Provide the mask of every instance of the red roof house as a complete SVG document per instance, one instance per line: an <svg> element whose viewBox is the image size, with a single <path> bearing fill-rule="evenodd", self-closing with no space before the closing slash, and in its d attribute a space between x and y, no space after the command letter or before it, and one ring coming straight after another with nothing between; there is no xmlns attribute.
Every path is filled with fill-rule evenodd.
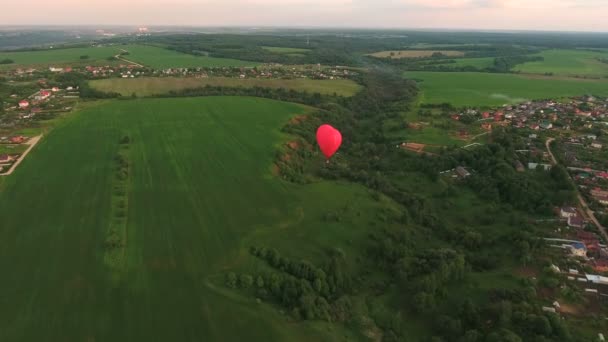
<svg viewBox="0 0 608 342"><path fill-rule="evenodd" d="M19 102L19 108L25 109L25 108L29 107L29 102L27 100L23 100Z"/></svg>

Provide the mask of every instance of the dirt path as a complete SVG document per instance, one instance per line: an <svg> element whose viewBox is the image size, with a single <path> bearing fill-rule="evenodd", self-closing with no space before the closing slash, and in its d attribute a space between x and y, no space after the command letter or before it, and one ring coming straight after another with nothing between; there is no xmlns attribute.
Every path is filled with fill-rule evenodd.
<svg viewBox="0 0 608 342"><path fill-rule="evenodd" d="M24 144L30 145L29 146L26 151L22 153L22 154L19 158L6 173L0 174L0 176L7 176L13 173L14 171L17 167L26 157L29 153L34 147L41 139L44 136L42 135L39 136L31 138L27 143Z"/></svg>
<svg viewBox="0 0 608 342"><path fill-rule="evenodd" d="M145 67L144 65L140 64L124 58L120 55L122 54L118 54L114 56L114 57L118 59L129 63L143 68ZM121 48L122 52L129 52L127 51Z"/></svg>
<svg viewBox="0 0 608 342"><path fill-rule="evenodd" d="M583 197L580 193L575 183L569 175L569 177L574 186L580 205L583 210L583 215L594 223L606 241L608 241L608 233L605 227L601 225L599 221L596 218L593 211L589 207L587 203ZM550 144L556 139L550 137L546 142L546 147L549 154L551 158L553 165L557 165L557 161L552 152L550 148Z"/></svg>

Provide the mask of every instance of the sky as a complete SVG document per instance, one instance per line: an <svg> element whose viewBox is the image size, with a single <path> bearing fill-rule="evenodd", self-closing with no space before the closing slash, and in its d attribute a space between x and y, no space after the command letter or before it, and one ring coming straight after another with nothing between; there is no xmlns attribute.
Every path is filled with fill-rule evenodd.
<svg viewBox="0 0 608 342"><path fill-rule="evenodd" d="M123 25L146 26L162 25L213 26L269 26L330 27L400 28L455 29L512 30L593 31L608 32L608 0L72 0L71 0L21 0L7 1L0 6L0 25Z"/></svg>

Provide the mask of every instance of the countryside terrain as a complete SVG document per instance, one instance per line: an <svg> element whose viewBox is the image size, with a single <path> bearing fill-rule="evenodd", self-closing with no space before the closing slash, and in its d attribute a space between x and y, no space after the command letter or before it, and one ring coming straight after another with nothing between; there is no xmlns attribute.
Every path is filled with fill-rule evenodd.
<svg viewBox="0 0 608 342"><path fill-rule="evenodd" d="M0 54L0 173L20 162L10 175L0 174L0 263L6 271L0 287L0 341L564 341L597 341L599 333L608 334L607 313L600 286L567 278L608 274L597 266L602 254L572 257L566 247L555 248L546 238L574 240L581 231L604 245L603 223L608 221L601 204L588 195L589 187L607 187L602 179L608 92L605 36L580 34L563 38L554 34L501 33L356 31L345 34L321 30L256 33L195 33L121 34L77 43L41 37L21 46L8 45ZM338 153L326 161L315 144L315 129L326 122L340 130L344 141ZM584 214L584 227L573 227L560 211L572 207ZM29 139L41 139L24 157ZM517 127L515 113L529 120ZM582 202L593 209L590 216Z"/></svg>

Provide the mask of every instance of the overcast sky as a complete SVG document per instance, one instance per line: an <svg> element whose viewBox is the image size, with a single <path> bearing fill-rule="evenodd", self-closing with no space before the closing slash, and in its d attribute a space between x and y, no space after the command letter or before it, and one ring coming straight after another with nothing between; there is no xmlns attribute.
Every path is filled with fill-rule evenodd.
<svg viewBox="0 0 608 342"><path fill-rule="evenodd" d="M51 0L30 0L8 1L1 0L0 11L0 24L11 25L51 24L56 25L87 24L151 25L238 26L303 26L348 27L420 28L493 29L589 31L608 31L608 0Z"/></svg>

